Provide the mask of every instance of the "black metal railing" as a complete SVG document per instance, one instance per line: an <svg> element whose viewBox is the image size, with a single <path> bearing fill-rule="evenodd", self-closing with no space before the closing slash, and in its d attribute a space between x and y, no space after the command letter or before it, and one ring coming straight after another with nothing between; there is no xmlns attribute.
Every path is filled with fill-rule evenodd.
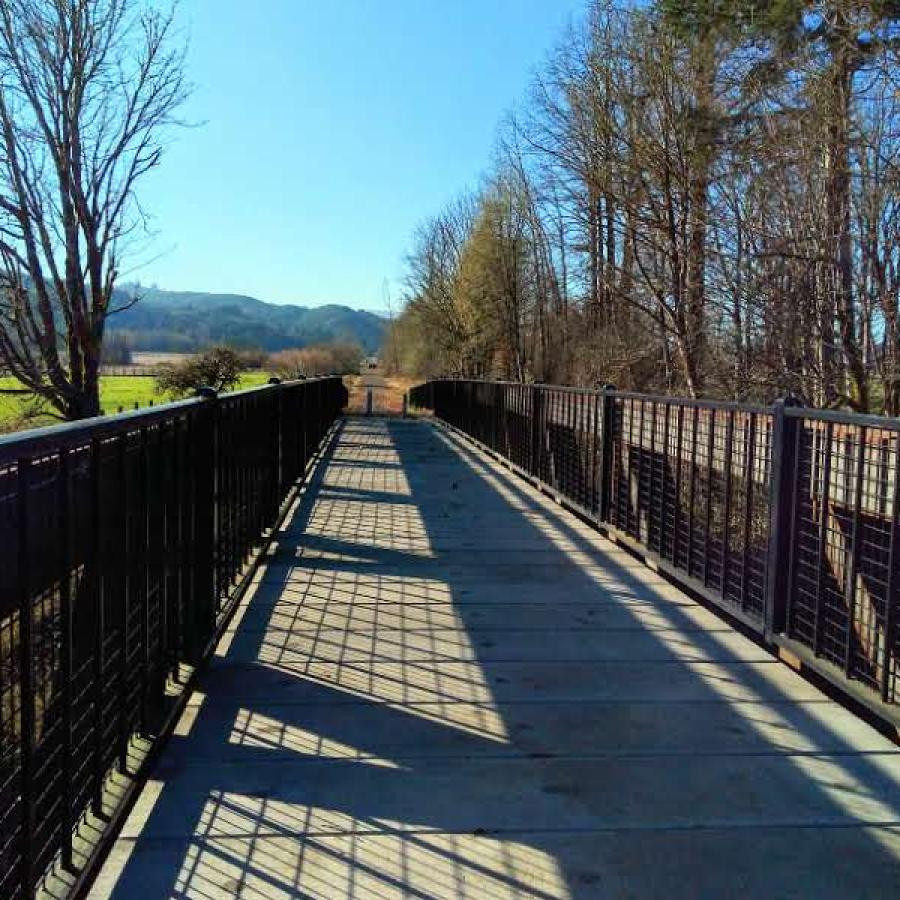
<svg viewBox="0 0 900 900"><path fill-rule="evenodd" d="M812 410L787 400L768 407L635 394L605 387L594 390L553 386L438 379L410 391L411 405L433 410L436 416L498 454L673 577L788 652L793 663L808 666L892 722L900 723L900 493L900 420Z"/></svg>
<svg viewBox="0 0 900 900"><path fill-rule="evenodd" d="M87 821L95 832L106 830L127 805L127 794L113 784L117 775L133 776L144 755L134 750L151 744L174 720L189 671L208 655L247 578L251 562L347 399L340 378L323 378L183 401L141 411L0 438L0 895L5 898L30 897L51 867L58 866L74 874L92 864L91 841L75 840Z"/></svg>

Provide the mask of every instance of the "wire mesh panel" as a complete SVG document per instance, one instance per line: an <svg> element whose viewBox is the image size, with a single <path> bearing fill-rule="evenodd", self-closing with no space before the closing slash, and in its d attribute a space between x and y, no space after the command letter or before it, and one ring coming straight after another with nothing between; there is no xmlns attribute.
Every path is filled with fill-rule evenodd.
<svg viewBox="0 0 900 900"><path fill-rule="evenodd" d="M413 389L410 393L411 404L434 409L436 415L508 459L523 470L543 480L560 494L588 511L596 512L599 502L598 459L600 448L600 400L597 392L538 385L457 380L439 380Z"/></svg>
<svg viewBox="0 0 900 900"><path fill-rule="evenodd" d="M529 420L532 389L525 385L517 384L504 384L502 388L501 439L500 444L495 449L516 465L523 469L528 469L530 452L529 445Z"/></svg>
<svg viewBox="0 0 900 900"><path fill-rule="evenodd" d="M0 467L0 544L5 576L0 587L0 696L2 700L2 847L0 851L0 894L26 897L59 852L70 863L73 831L86 808L105 815L104 784L113 766L126 771L129 744L135 734L150 734L159 720L166 682L175 652L169 625L185 602L181 567L188 554L186 532L162 525L179 515L192 516L196 497L190 488L174 498L165 472L184 467L183 437L201 413L202 404L191 402L148 414L134 414L79 428L47 429L30 437L4 439ZM183 483L190 486L193 474L188 466Z"/></svg>
<svg viewBox="0 0 900 900"><path fill-rule="evenodd" d="M219 609L225 606L232 590L262 538L265 525L273 520L280 497L277 462L278 443L275 438L279 426L277 397L268 392L245 391L222 398L218 405L218 431L220 439L218 450L219 501L216 506L218 547L217 605Z"/></svg>
<svg viewBox="0 0 900 900"><path fill-rule="evenodd" d="M898 698L898 639L896 626L900 604L898 577L898 473L900 466L900 432L895 421L873 419L855 422L849 417L801 411L795 413L797 454L793 517L791 583L788 601L788 635L843 672L848 677L879 693L883 700L896 704Z"/></svg>
<svg viewBox="0 0 900 900"><path fill-rule="evenodd" d="M739 612L762 626L765 604L769 521L770 517L771 412L728 404L698 403L615 392L614 401L610 483L610 524L671 564L731 611Z"/></svg>
<svg viewBox="0 0 900 900"><path fill-rule="evenodd" d="M598 466L600 433L599 416L599 396L597 392L541 386L537 388L540 417L536 422L540 437L538 476L561 495L587 511L594 512L598 509Z"/></svg>
<svg viewBox="0 0 900 900"><path fill-rule="evenodd" d="M73 836L90 811L94 830L110 818L120 797L109 790L110 774L135 766L134 739L154 739L172 706L184 663L196 663L215 636L217 624L234 593L229 589L276 518L279 506L347 399L340 379L318 379L205 400L192 400L110 418L0 438L0 778L0 897L30 897L50 865L73 866Z"/></svg>

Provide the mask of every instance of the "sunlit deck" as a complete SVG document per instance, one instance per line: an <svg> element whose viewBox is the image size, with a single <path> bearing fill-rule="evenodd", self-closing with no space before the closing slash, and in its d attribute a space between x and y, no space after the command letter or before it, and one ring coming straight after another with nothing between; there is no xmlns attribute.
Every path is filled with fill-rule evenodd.
<svg viewBox="0 0 900 900"><path fill-rule="evenodd" d="M720 619L467 443L426 422L349 418L345 423L241 607L90 894L123 898L439 897L443 898L686 897L889 897L900 883L900 750Z"/></svg>

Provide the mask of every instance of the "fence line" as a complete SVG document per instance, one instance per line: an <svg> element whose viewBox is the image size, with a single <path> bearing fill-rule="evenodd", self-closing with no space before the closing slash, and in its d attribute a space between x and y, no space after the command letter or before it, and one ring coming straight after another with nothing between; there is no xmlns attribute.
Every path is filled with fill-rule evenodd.
<svg viewBox="0 0 900 900"><path fill-rule="evenodd" d="M51 867L63 867L73 881L96 860L97 852L83 850L83 825L102 832L123 808L122 784L135 776L149 747L174 719L188 674L208 654L242 590L267 530L272 528L347 399L341 378L321 378L178 402L148 410L33 431L0 439L0 714L0 897L28 898Z"/></svg>
<svg viewBox="0 0 900 900"><path fill-rule="evenodd" d="M807 409L786 400L769 407L636 394L608 387L590 389L464 380L435 380L412 389L409 400L501 456L658 566L661 570L755 630L764 640L783 649L795 665L807 666L895 725L900 724L900 455L900 420Z"/></svg>

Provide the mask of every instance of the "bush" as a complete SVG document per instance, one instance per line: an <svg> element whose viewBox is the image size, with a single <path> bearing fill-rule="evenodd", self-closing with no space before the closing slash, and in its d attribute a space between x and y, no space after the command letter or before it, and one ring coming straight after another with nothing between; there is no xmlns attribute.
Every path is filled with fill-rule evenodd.
<svg viewBox="0 0 900 900"><path fill-rule="evenodd" d="M301 348L285 350L272 354L268 361L269 368L285 379L294 379L300 377L334 374L353 374L358 373L363 356L360 346L351 342L333 342Z"/></svg>
<svg viewBox="0 0 900 900"><path fill-rule="evenodd" d="M220 392L232 389L239 383L241 374L245 367L239 354L228 347L216 347L191 357L179 363L165 365L160 368L156 377L156 389L158 393L170 395L174 397L186 397L196 394L200 388L211 387Z"/></svg>
<svg viewBox="0 0 900 900"><path fill-rule="evenodd" d="M336 374L358 374L363 361L364 355L361 345L351 341L336 341L321 346L332 354L334 366L333 371Z"/></svg>

